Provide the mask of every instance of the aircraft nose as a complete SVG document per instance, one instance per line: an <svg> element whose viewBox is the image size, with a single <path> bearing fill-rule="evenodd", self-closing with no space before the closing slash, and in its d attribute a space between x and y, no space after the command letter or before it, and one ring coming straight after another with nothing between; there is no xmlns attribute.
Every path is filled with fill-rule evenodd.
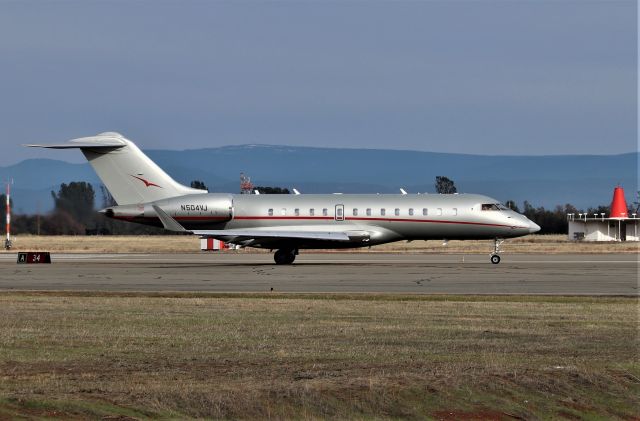
<svg viewBox="0 0 640 421"><path fill-rule="evenodd" d="M529 233L534 233L540 231L541 227L532 221L528 220L529 226Z"/></svg>

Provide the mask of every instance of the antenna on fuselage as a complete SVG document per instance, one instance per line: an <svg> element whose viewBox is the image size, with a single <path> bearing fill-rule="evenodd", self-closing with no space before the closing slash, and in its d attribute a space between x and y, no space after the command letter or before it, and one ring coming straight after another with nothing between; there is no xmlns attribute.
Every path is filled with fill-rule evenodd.
<svg viewBox="0 0 640 421"><path fill-rule="evenodd" d="M402 195L407 195L408 193L402 188L400 188L400 191Z"/></svg>

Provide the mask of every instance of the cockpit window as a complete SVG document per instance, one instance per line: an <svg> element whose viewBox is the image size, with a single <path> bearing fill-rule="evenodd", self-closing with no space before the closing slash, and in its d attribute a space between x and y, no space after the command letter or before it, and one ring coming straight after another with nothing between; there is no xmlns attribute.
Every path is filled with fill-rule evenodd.
<svg viewBox="0 0 640 421"><path fill-rule="evenodd" d="M495 211L505 209L502 205L498 204L483 204L482 203L481 208L483 211Z"/></svg>

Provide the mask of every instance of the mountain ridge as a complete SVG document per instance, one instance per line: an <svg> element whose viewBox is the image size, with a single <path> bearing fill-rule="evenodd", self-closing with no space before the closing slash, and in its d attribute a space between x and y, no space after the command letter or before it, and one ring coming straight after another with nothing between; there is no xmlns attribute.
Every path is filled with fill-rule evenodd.
<svg viewBox="0 0 640 421"><path fill-rule="evenodd" d="M227 145L189 149L181 149L177 150L169 149L145 149L145 151L153 151L157 150L171 152L190 152L231 149L248 149L257 148L274 149L319 150L344 151L364 151L387 152L391 151L398 152L407 152L448 155L483 157L527 158L534 157L610 157L628 155L636 155L640 153L632 151L619 153L609 154L604 153L600 154L535 154L531 155L503 154L471 154L459 152L442 152L426 150L410 149L361 148L349 147L338 148L334 147L302 146L275 144L247 143L249 144Z"/></svg>
<svg viewBox="0 0 640 421"><path fill-rule="evenodd" d="M584 208L608 203L614 186L621 183L627 190L627 200L631 202L638 185L637 165L640 154L636 152L608 155L482 155L384 149L340 148L276 145L246 144L183 150L146 149L145 153L176 180L185 184L195 179L204 181L212 192L237 192L239 188L238 173L243 172L251 176L255 185L275 185L297 189L307 193L395 193L402 187L411 192L433 192L435 175L446 175L455 181L459 191L486 194L502 201L514 200L520 204L524 199L537 206L551 207L568 203ZM14 178L13 194L16 211L27 213L50 210L53 205L49 191L58 189L60 182L87 181L93 184L97 194L96 203L100 207L99 179L88 163L71 163L57 159L52 151L52 158L33 158L0 168L0 179Z"/></svg>

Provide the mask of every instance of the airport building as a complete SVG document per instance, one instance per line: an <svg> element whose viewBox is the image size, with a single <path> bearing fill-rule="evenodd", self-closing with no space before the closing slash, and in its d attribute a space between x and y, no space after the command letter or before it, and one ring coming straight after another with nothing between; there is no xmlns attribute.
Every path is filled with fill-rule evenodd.
<svg viewBox="0 0 640 421"><path fill-rule="evenodd" d="M576 241L640 241L640 231L639 227L640 219L636 213L629 214L624 196L624 192L623 188L618 186L614 190L613 198L610 209L610 215L606 218L604 213L596 214L579 213L577 214L568 214L568 239Z"/></svg>

